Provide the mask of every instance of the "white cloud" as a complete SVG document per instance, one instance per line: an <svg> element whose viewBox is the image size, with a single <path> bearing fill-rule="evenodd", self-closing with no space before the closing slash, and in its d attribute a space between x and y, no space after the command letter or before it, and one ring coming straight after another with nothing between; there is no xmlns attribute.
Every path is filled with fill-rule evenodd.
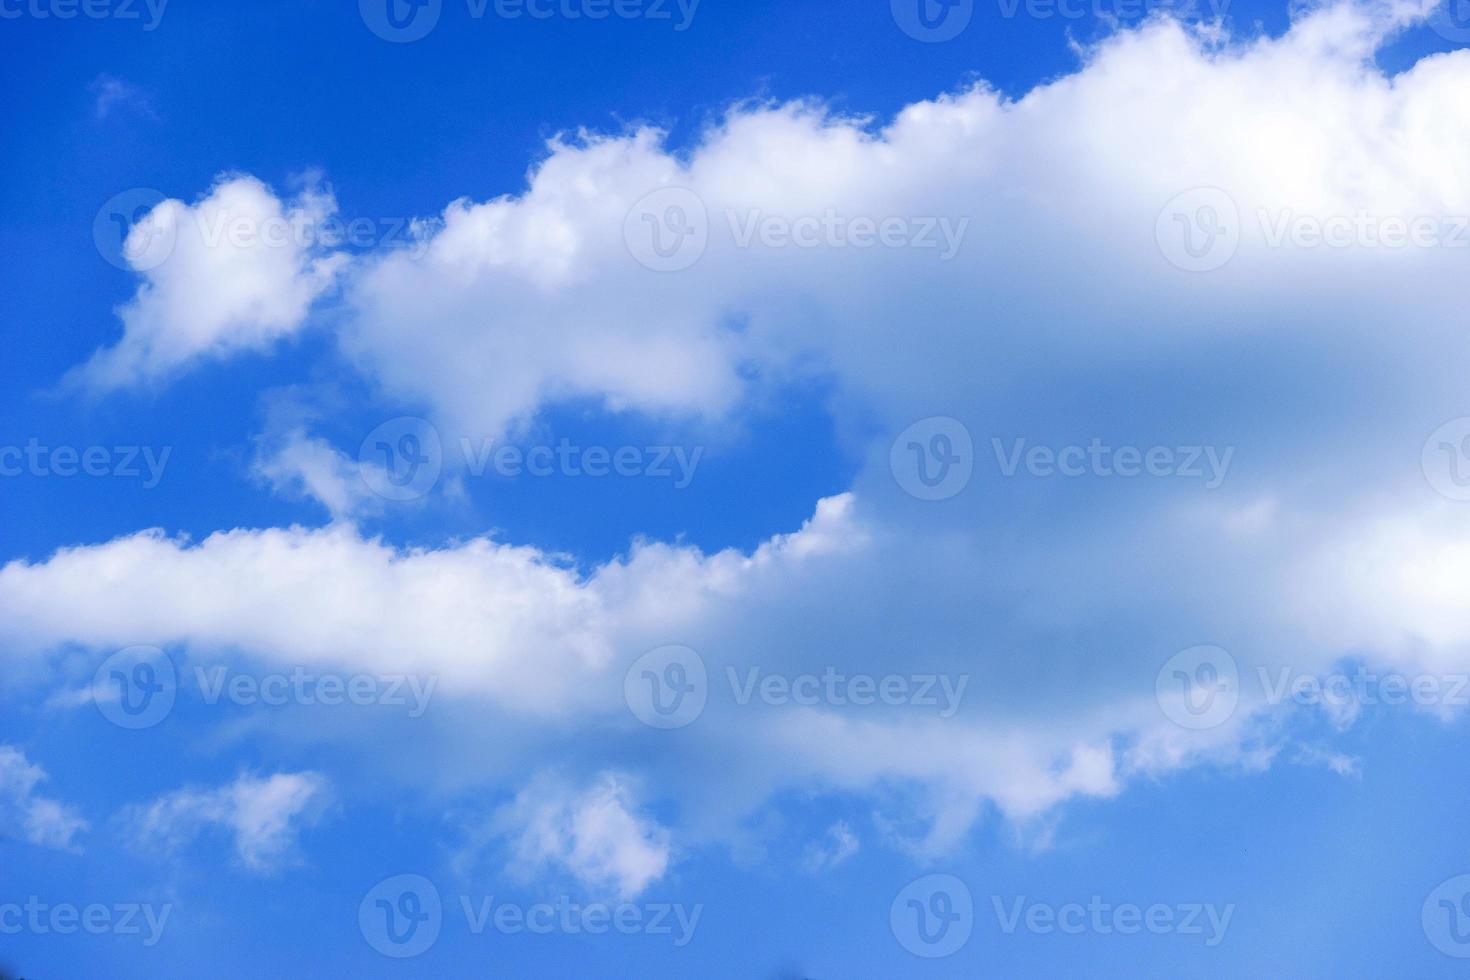
<svg viewBox="0 0 1470 980"><path fill-rule="evenodd" d="M252 472L267 482L278 494L305 496L317 501L328 510L333 520L346 520L380 511L384 501L373 493L362 472L362 467L377 465L352 459L322 439L309 436L301 428L294 428L272 439L269 446L254 462Z"/></svg>
<svg viewBox="0 0 1470 980"><path fill-rule="evenodd" d="M104 120L120 109L128 110L150 120L157 121L158 117L146 95L133 84L124 79L102 73L92 82L90 89L95 96L94 113L97 120Z"/></svg>
<svg viewBox="0 0 1470 980"><path fill-rule="evenodd" d="M261 351L303 327L311 304L329 288L346 259L340 254L327 254L321 237L323 222L337 210L332 196L311 188L293 202L282 202L266 185L251 176L223 176L203 199L192 205L173 199L163 201L132 225L123 253L144 281L132 299L119 309L124 335L114 346L100 350L68 380L99 391L162 381L199 362L245 351Z"/></svg>
<svg viewBox="0 0 1470 980"><path fill-rule="evenodd" d="M73 807L37 793L37 787L49 777L40 766L31 763L21 751L12 746L0 745L0 837L15 837L36 845L63 850L76 850L75 837L89 826Z"/></svg>
<svg viewBox="0 0 1470 980"><path fill-rule="evenodd" d="M185 788L165 795L149 804L129 808L119 816L124 830L138 846L172 852L184 849L209 830L223 830L232 836L235 857L246 870L259 875L273 874L295 860L300 833L319 819L329 796L326 778L313 772L275 774L265 778L244 774L230 784L213 789Z"/></svg>
<svg viewBox="0 0 1470 980"><path fill-rule="evenodd" d="M128 636L154 636L157 643L243 649L282 662L440 675L458 694L489 694L516 711L562 711L586 698L585 682L605 670L621 640L698 617L711 600L779 581L809 558L862 546L849 497L823 501L813 519L796 534L777 536L748 556L732 550L707 556L692 548L639 543L628 558L605 565L584 581L554 556L481 538L437 550L397 550L348 526L221 532L194 546L151 531L91 548L69 549L40 564L13 562L0 569L0 619L11 628L15 648L47 649L68 639L99 649L129 645Z"/></svg>
<svg viewBox="0 0 1470 980"><path fill-rule="evenodd" d="M1470 629L1460 597L1470 512L1440 505L1419 471L1422 439L1464 407L1463 249L1273 247L1269 229L1283 217L1470 215L1470 51L1435 56L1390 79L1371 55L1406 22L1410 9L1345 5L1303 13L1286 37L1235 40L1159 20L1099 44L1078 71L1011 101L982 85L906 108L887 126L835 115L816 103L741 107L676 157L653 131L556 143L522 196L451 204L424 250L364 258L345 281L341 345L394 398L431 405L437 424L491 436L561 399L599 398L610 408L714 418L738 409L750 387L818 375L832 381L839 432L870 433L853 493L822 502L809 526L746 555L649 542L582 577L556 556L483 538L432 549L399 550L347 526L221 532L196 545L148 533L0 569L0 619L21 650L173 643L243 650L270 660L442 674L446 697L491 700L498 724L575 758L607 748L555 740L569 731L632 739L694 838L734 837L742 816L783 788L821 786L887 797L906 844L926 853L954 847L990 807L1017 821L1038 820L1073 796L1111 797L1131 779L1205 761L1260 768L1279 755L1282 722L1249 691L1229 725L1198 734L1172 726L1153 699L1155 672L1174 651L1209 641L1231 649L1247 679L1260 664L1315 670L1354 652L1444 670L1470 664ZM973 673L965 709L949 721L839 709L741 710L716 701L679 743L639 743L620 700L622 671L642 651L674 641L698 648L717 683L726 667ZM1211 492L1185 480L1004 478L991 455L991 439L1236 447L1228 481ZM823 215L965 217L971 229L955 261L921 249L738 248L725 217ZM888 472L890 439L914 420L939 413L966 420L976 439L976 475L967 492L936 507L905 497ZM662 275L637 265L622 240L627 210L652 189L678 184L699 194L712 220L709 249L690 271ZM1225 188L1239 213L1240 250L1218 271L1192 274L1171 265L1155 236L1161 209L1183 191ZM341 453L303 435L261 465L267 478L317 496L340 518L359 507ZM262 332L227 327L160 357L129 352L121 363L176 367L201 351L260 345ZM715 780L680 752L726 762ZM487 780L526 775L499 761ZM307 302L276 321L296 330Z"/></svg>
<svg viewBox="0 0 1470 980"><path fill-rule="evenodd" d="M572 874L584 887L596 893L612 893L625 900L635 897L664 876L671 859L669 833L650 818L640 815L625 777L604 772L589 786L579 790L554 777L544 775L534 780L493 817L492 827L508 838L514 869L531 877L549 867Z"/></svg>
<svg viewBox="0 0 1470 980"><path fill-rule="evenodd" d="M810 873L821 873L831 871L844 863L856 854L860 848L860 841L849 825L843 820L831 825L821 839L810 844L804 853L803 864Z"/></svg>

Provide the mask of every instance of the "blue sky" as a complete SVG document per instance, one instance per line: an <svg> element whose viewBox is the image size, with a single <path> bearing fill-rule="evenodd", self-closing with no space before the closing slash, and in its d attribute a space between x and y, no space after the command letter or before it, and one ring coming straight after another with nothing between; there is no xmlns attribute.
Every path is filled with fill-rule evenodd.
<svg viewBox="0 0 1470 980"><path fill-rule="evenodd" d="M1465 706L1470 703L1470 416L1461 282L1470 245L1470 32L1463 11L1414 2L1230 3L1152 12L1121 0L766 2L627 0L205 4L0 0L6 354L0 377L0 977L315 976L1457 976L1470 952Z"/></svg>

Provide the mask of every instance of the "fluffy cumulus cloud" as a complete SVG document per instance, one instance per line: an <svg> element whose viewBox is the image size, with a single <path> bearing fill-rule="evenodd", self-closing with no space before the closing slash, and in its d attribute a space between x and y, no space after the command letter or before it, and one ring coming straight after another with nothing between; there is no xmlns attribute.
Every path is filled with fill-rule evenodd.
<svg viewBox="0 0 1470 980"><path fill-rule="evenodd" d="M100 350L71 377L71 382L101 391L166 380L193 364L239 352L264 350L302 327L313 302L327 290L346 259L331 252L322 230L337 207L331 195L312 188L287 203L259 180L245 175L222 176L209 193L192 205L176 199L163 200L133 222L123 247L123 256L143 280L135 295L118 310L124 333L114 345Z"/></svg>
<svg viewBox="0 0 1470 980"><path fill-rule="evenodd" d="M485 702L589 780L608 766L590 746L626 746L681 805L675 834L725 841L749 832L744 818L785 790L861 793L877 799L886 838L924 853L954 847L991 807L1019 822L1038 821L1070 798L1114 796L1132 779L1207 760L1255 768L1279 759L1344 759L1322 747L1282 753L1287 727L1256 681L1259 668L1322 671L1349 655L1410 669L1470 668L1462 590L1470 514L1425 468L1425 442L1446 420L1470 414L1463 392L1464 217L1470 204L1470 51L1433 56L1390 78L1374 62L1375 51L1422 12L1408 6L1338 4L1303 13L1284 37L1233 37L1160 19L1099 44L1076 72L1009 101L982 84L906 108L883 126L812 103L740 106L677 156L654 130L555 142L520 196L451 203L420 248L359 256L343 274L340 345L388 401L426 405L445 431L497 436L563 399L704 421L735 414L763 388L821 378L863 464L850 493L821 502L808 525L744 554L649 542L586 574L528 544L481 538L430 549L399 549L353 526L225 531L194 545L152 531L0 569L0 619L21 653L153 643L233 650L277 661L436 673L450 702ZM181 233L182 265L153 273L124 313L125 339L86 369L98 379L141 379L298 329L333 260L193 252ZM523 852L632 892L657 877L670 850L632 811L618 780L589 791L526 796L506 811L530 827ZM638 725L623 702L625 672L643 652L670 643L696 649L708 671L708 707L677 736ZM967 681L952 709L736 697L752 668L780 674ZM1176 724L1155 695L1158 671L1175 652L1211 642L1232 653L1242 679L1240 708L1212 728ZM942 504L916 499L892 474L894 437L917 419L957 418L974 441L970 486ZM321 499L338 518L363 511L346 456L300 430L260 465L268 482ZM241 177L191 209L173 201L163 214L206 212L237 193L267 212L287 207ZM1162 472L1124 476L1123 451L1167 454ZM1084 471L1065 476L1030 454L1068 449ZM197 311L188 293L217 273L231 284ZM482 774L491 782L535 777L503 759ZM1432 230L1413 244L1388 244L1400 222ZM691 759L723 759L718 781Z"/></svg>
<svg viewBox="0 0 1470 980"><path fill-rule="evenodd" d="M663 876L671 861L669 832L647 816L640 814L625 776L603 772L591 785L579 788L551 775L539 775L491 818L488 832L506 837L513 871L531 878L549 870L570 875L590 892L628 899L638 895Z"/></svg>
<svg viewBox="0 0 1470 980"><path fill-rule="evenodd" d="M184 788L161 797L148 804L129 808L118 816L124 831L140 848L173 853L188 846L210 831L221 832L230 839L234 856L241 866L255 874L273 874L297 859L298 836L320 818L329 798L328 783L315 772L279 773L266 777L244 774L229 784L214 788Z"/></svg>
<svg viewBox="0 0 1470 980"><path fill-rule="evenodd" d="M41 767L30 762L24 753L12 746L0 744L0 837L16 838L36 845L64 850L76 850L75 838L89 827L75 809L55 799L43 795L36 790L49 777Z"/></svg>

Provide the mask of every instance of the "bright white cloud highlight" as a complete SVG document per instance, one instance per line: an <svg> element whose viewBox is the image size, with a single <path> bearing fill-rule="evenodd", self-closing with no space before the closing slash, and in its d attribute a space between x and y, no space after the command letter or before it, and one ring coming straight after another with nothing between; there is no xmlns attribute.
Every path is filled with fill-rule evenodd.
<svg viewBox="0 0 1470 980"><path fill-rule="evenodd" d="M163 381L195 363L245 351L263 351L303 326L312 303L331 286L346 257L327 253L321 238L323 222L337 210L331 194L309 189L293 202L283 202L262 182L250 176L225 176L195 205L175 199L165 200L131 226L123 254L144 280L131 300L119 308L124 336L114 345L98 351L70 380L99 391Z"/></svg>

